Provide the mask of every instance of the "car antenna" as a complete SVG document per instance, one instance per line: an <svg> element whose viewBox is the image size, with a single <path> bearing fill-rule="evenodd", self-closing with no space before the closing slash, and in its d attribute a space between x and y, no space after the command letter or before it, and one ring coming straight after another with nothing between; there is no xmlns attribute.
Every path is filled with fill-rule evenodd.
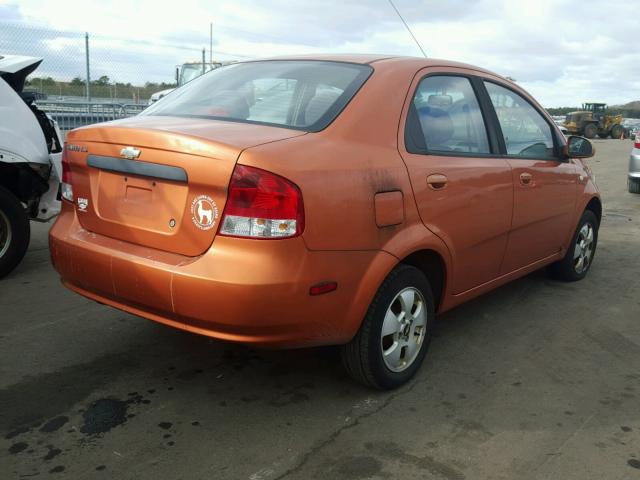
<svg viewBox="0 0 640 480"><path fill-rule="evenodd" d="M402 22L413 39L422 53L425 58L427 58L427 56L425 52L417 39L404 19L394 4L392 0L388 0L389 3L395 11Z"/></svg>

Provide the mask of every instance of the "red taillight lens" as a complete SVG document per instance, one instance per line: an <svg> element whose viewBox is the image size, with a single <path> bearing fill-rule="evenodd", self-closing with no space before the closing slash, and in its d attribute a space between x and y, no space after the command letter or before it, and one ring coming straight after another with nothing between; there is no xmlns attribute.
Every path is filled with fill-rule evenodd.
<svg viewBox="0 0 640 480"><path fill-rule="evenodd" d="M267 239L292 237L300 235L304 228L304 210L302 196L299 188L287 179L267 171L253 167L238 165L234 169L229 188L228 200L224 212L219 233L223 235Z"/></svg>
<svg viewBox="0 0 640 480"><path fill-rule="evenodd" d="M72 175L69 161L67 157L66 149L66 145L63 151L61 163L62 163L61 195L63 199L72 202L74 201L74 197L72 185Z"/></svg>
<svg viewBox="0 0 640 480"><path fill-rule="evenodd" d="M634 144L634 148L639 149L640 149L640 138L639 140L638 135L640 135L640 133L638 133L637 132L636 137Z"/></svg>

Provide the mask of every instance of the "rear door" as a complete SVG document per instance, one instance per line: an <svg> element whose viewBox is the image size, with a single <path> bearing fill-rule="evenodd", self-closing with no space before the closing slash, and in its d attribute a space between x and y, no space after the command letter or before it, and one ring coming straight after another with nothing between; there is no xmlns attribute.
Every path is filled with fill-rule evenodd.
<svg viewBox="0 0 640 480"><path fill-rule="evenodd" d="M525 97L504 85L491 81L484 81L485 87L496 114L501 146L512 169L514 189L514 207L512 227L501 272L505 274L526 266L557 253L562 249L574 227L572 223L577 193L577 173L574 164L561 158L559 142L550 121Z"/></svg>
<svg viewBox="0 0 640 480"><path fill-rule="evenodd" d="M412 86L410 103L406 106L405 139L400 142L400 150L408 170L414 195L422 222L446 243L453 259L452 286L456 295L498 277L512 218L513 185L510 166L507 160L499 157L495 132L487 129L476 94L478 81L464 75L464 70L448 69L442 71L427 69L417 76Z"/></svg>

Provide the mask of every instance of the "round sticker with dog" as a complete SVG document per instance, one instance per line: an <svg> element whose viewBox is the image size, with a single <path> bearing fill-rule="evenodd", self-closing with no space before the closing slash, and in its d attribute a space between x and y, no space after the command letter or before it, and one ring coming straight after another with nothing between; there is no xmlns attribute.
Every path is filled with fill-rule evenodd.
<svg viewBox="0 0 640 480"><path fill-rule="evenodd" d="M209 230L215 226L218 216L218 207L211 197L204 195L200 195L195 197L191 205L192 220L197 227L202 230Z"/></svg>

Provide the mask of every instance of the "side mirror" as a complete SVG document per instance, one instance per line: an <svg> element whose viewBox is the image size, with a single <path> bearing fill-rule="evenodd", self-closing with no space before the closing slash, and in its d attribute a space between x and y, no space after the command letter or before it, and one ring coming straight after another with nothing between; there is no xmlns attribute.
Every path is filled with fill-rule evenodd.
<svg viewBox="0 0 640 480"><path fill-rule="evenodd" d="M583 137L577 136L569 136L567 143L564 148L564 153L567 158L588 158L593 157L595 153L595 149L592 143L587 139Z"/></svg>

